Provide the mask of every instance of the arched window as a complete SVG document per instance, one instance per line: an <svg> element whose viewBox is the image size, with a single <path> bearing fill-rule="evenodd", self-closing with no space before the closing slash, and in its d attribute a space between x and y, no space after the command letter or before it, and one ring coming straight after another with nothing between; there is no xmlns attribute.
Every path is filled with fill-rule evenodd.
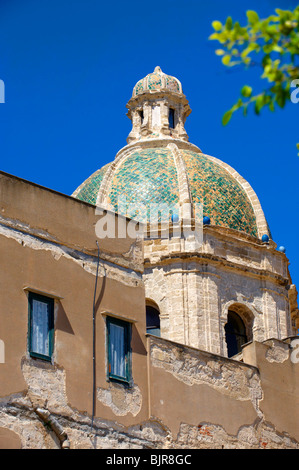
<svg viewBox="0 0 299 470"><path fill-rule="evenodd" d="M234 312L229 310L228 313L228 320L225 326L226 344L227 342L228 357L231 357L241 352L241 346L247 342L246 330L244 322L238 314Z"/></svg>
<svg viewBox="0 0 299 470"><path fill-rule="evenodd" d="M147 333L158 336L160 336L160 317L159 310L153 306L151 305L146 305L146 329Z"/></svg>

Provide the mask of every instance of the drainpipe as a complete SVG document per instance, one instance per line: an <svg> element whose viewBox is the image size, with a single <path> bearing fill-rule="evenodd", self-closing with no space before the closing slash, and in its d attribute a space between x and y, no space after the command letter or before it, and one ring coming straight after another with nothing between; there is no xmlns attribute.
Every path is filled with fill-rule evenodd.
<svg viewBox="0 0 299 470"><path fill-rule="evenodd" d="M50 413L47 409L37 408L36 407L35 411L38 416L42 419L42 421L52 429L60 441L62 450L63 449L69 449L70 447L70 442L69 442L67 434L59 423Z"/></svg>
<svg viewBox="0 0 299 470"><path fill-rule="evenodd" d="M99 264L100 252L98 242L96 239L97 249L97 264L96 275L94 292L93 307L93 341L92 339L93 347L93 374L92 395L92 410L91 427L93 428L95 413L96 390L96 362L95 354L96 356L95 345L96 333L95 329L96 321L95 315L96 316L95 308L96 298L97 285L99 268Z"/></svg>

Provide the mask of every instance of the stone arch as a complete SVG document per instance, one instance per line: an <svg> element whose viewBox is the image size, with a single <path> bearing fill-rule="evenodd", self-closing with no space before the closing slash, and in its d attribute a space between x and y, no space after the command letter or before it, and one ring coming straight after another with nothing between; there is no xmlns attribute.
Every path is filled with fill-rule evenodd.
<svg viewBox="0 0 299 470"><path fill-rule="evenodd" d="M155 308L160 312L160 308L157 302L151 298L150 297L146 297L145 302L146 300L146 306L151 306Z"/></svg>
<svg viewBox="0 0 299 470"><path fill-rule="evenodd" d="M157 335L155 336L160 336L160 329L161 331L160 322L160 310L158 305L152 299L146 298L146 329L147 333Z"/></svg>
<svg viewBox="0 0 299 470"><path fill-rule="evenodd" d="M167 310L165 290L166 288L164 276L164 272L163 268L158 267L148 271L149 272L144 273L143 277L145 288L145 295L146 301L153 302L158 308L162 316L167 316L168 312Z"/></svg>
<svg viewBox="0 0 299 470"><path fill-rule="evenodd" d="M222 318L222 328L223 346L223 350L228 356L228 348L226 340L226 333L225 329L229 319L232 315L230 314L236 314L236 321L238 317L240 321L239 324L243 323L244 327L244 332L239 334L244 336L244 344L253 340L253 335L255 315L254 308L250 305L249 307L245 302L231 301L224 306Z"/></svg>

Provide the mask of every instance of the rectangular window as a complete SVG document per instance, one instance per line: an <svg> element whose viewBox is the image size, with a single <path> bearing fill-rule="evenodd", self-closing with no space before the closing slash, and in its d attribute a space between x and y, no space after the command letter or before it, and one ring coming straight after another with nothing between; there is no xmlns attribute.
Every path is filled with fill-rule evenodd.
<svg viewBox="0 0 299 470"><path fill-rule="evenodd" d="M107 317L108 352L108 378L126 382L130 382L131 374L131 366L130 362L131 358L130 350L131 328L131 324L111 317Z"/></svg>
<svg viewBox="0 0 299 470"><path fill-rule="evenodd" d="M175 113L174 109L170 108L169 109L169 127L173 129L174 129L174 113Z"/></svg>
<svg viewBox="0 0 299 470"><path fill-rule="evenodd" d="M35 357L50 361L52 357L54 336L54 299L30 292L29 293L29 352L32 357Z"/></svg>
<svg viewBox="0 0 299 470"><path fill-rule="evenodd" d="M141 122L141 126L143 123L144 119L144 115L143 111L140 111L139 113Z"/></svg>

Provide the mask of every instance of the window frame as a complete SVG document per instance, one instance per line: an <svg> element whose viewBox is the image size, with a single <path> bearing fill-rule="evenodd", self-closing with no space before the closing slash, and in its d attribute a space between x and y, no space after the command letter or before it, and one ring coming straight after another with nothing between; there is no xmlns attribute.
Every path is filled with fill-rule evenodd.
<svg viewBox="0 0 299 470"><path fill-rule="evenodd" d="M170 107L169 108L169 114L168 118L169 122L169 128L171 129L175 129L175 109Z"/></svg>
<svg viewBox="0 0 299 470"><path fill-rule="evenodd" d="M131 323L112 316L106 316L106 325L107 347L107 376L108 380L115 381L127 384L130 384L132 379L132 369L131 360L132 356L131 347L132 326ZM110 333L111 329L111 325L115 325L120 326L124 328L124 349L125 371L125 376L119 376L111 372L111 335Z"/></svg>
<svg viewBox="0 0 299 470"><path fill-rule="evenodd" d="M28 291L28 349L30 357L41 359L46 361L51 362L52 360L54 349L54 298ZM49 314L47 331L48 339L48 355L41 354L32 350L33 328L33 314L32 316L33 308L33 300L41 301L48 304L49 310Z"/></svg>

